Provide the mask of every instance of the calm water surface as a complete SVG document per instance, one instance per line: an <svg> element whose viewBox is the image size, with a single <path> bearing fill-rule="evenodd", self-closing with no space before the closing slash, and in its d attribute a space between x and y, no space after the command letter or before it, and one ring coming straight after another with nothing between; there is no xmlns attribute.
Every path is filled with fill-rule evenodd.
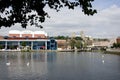
<svg viewBox="0 0 120 80"><path fill-rule="evenodd" d="M94 52L87 52L71 53L73 52L61 53L49 52L44 53L38 52L31 53L25 52L27 53L15 52L0 52L0 80L120 80L120 55L106 54Z"/></svg>

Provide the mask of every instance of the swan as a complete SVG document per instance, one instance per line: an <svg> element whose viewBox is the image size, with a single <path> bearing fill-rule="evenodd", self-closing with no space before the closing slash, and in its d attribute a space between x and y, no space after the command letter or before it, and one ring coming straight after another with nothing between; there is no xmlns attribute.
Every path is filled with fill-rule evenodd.
<svg viewBox="0 0 120 80"><path fill-rule="evenodd" d="M12 63L8 62L6 64L7 66L11 66L9 65Z"/></svg>
<svg viewBox="0 0 120 80"><path fill-rule="evenodd" d="M28 66L31 64L28 62L27 65Z"/></svg>
<svg viewBox="0 0 120 80"><path fill-rule="evenodd" d="M102 60L102 63L104 63L104 60Z"/></svg>
<svg viewBox="0 0 120 80"><path fill-rule="evenodd" d="M101 56L104 57L104 55Z"/></svg>

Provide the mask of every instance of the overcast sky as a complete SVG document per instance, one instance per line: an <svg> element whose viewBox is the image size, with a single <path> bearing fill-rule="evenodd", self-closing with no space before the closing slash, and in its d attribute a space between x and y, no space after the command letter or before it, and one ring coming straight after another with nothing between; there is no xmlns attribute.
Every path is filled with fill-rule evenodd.
<svg viewBox="0 0 120 80"><path fill-rule="evenodd" d="M44 30L49 34L47 35L54 36L61 35L70 36L74 31L78 36L80 32L80 31L84 31L85 34L89 36L103 38L114 38L120 36L120 0L96 0L91 4L93 4L93 8L97 9L98 13L93 16L89 16L85 15L82 13L80 8L76 8L75 10L70 10L66 8L61 9L61 11L57 12L55 10L51 10L47 8L46 9L51 18L45 19L47 20L43 23L42 24L44 28L42 29L33 26L29 26L26 28L33 31L38 30ZM21 27L18 23L10 28L6 28L2 27L0 30L0 35L7 35L9 30L24 30L26 29L22 28Z"/></svg>

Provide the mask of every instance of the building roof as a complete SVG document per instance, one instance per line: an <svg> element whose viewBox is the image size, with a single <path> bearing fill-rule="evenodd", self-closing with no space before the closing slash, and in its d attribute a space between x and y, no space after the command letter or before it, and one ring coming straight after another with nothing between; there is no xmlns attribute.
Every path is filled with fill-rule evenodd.
<svg viewBox="0 0 120 80"><path fill-rule="evenodd" d="M9 34L45 34L43 35L47 36L47 33L44 31L36 31L26 30L22 31L16 30L11 30L10 29Z"/></svg>
<svg viewBox="0 0 120 80"><path fill-rule="evenodd" d="M30 30L25 30L20 32L22 33L20 34L34 34L34 32Z"/></svg>
<svg viewBox="0 0 120 80"><path fill-rule="evenodd" d="M47 35L48 34L44 31L35 31L34 34L45 34L46 37Z"/></svg>

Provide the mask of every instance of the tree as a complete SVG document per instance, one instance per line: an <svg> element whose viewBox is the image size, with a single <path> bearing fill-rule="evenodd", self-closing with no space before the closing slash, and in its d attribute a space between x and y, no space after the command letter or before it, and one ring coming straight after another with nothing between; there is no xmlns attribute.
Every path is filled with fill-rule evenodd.
<svg viewBox="0 0 120 80"><path fill-rule="evenodd" d="M3 47L4 46L0 45L0 49L3 49Z"/></svg>
<svg viewBox="0 0 120 80"><path fill-rule="evenodd" d="M74 49L76 47L78 49L82 48L83 46L82 40L83 41L80 37L76 37L71 39L70 39L69 43L72 49Z"/></svg>
<svg viewBox="0 0 120 80"><path fill-rule="evenodd" d="M94 9L92 9L92 5L91 2L95 1L93 0L0 0L0 28L1 26L10 27L12 25L14 25L16 23L21 23L21 26L24 28L26 28L28 22L30 22L31 25L36 25L38 27L42 28L42 26L38 25L38 22L44 22L46 17L49 17L48 13L43 9L47 6L51 9L56 9L54 10L58 11L62 8L64 7L68 7L68 9L74 9L76 7L80 6L82 8L82 12L84 12L84 14L91 15L98 12ZM33 14L29 14L31 13L33 13L31 12L37 12Z"/></svg>
<svg viewBox="0 0 120 80"><path fill-rule="evenodd" d="M82 41L80 40L76 40L76 44L74 45L78 48L76 49L79 49L83 47Z"/></svg>
<svg viewBox="0 0 120 80"><path fill-rule="evenodd" d="M113 48L120 48L120 43L113 43L112 49Z"/></svg>
<svg viewBox="0 0 120 80"><path fill-rule="evenodd" d="M76 40L74 39L70 39L70 42L69 43L71 47L71 49L74 49L75 48Z"/></svg>
<svg viewBox="0 0 120 80"><path fill-rule="evenodd" d="M75 40L84 40L80 37L75 37Z"/></svg>
<svg viewBox="0 0 120 80"><path fill-rule="evenodd" d="M57 36L53 38L57 39L61 39L66 40L70 38L69 36Z"/></svg>
<svg viewBox="0 0 120 80"><path fill-rule="evenodd" d="M22 42L21 45L25 47L27 44L26 42Z"/></svg>
<svg viewBox="0 0 120 80"><path fill-rule="evenodd" d="M9 48L11 49L15 49L15 46L14 45L10 45Z"/></svg>

